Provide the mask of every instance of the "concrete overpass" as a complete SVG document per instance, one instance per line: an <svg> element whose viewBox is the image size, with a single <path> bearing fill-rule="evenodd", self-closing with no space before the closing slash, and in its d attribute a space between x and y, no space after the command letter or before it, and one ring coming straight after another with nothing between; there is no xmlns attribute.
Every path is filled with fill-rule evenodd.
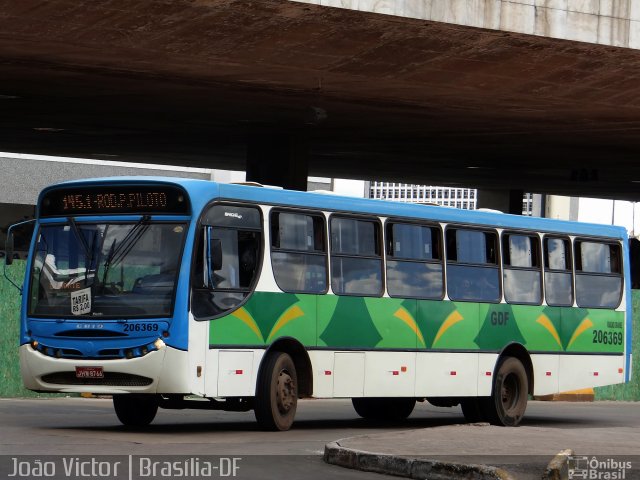
<svg viewBox="0 0 640 480"><path fill-rule="evenodd" d="M498 191L518 190L640 200L640 134L640 4L631 0L321 0L298 2L283 0L104 0L0 1L0 151L175 164L193 167L247 169L249 178L303 189L307 175L388 179L418 183L475 186Z"/></svg>

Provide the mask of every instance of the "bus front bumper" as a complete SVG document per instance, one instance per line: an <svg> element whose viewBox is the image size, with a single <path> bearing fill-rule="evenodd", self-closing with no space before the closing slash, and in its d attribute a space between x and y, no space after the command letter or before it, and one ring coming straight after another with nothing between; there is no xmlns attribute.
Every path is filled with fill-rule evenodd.
<svg viewBox="0 0 640 480"><path fill-rule="evenodd" d="M36 351L29 345L21 345L20 350L20 365L23 382L27 389L43 392L78 393L87 392L99 394L140 393L185 393L184 371L181 367L186 367L187 356L186 352L167 347L149 353L141 357L128 359L91 360L69 359L61 359L48 356Z"/></svg>

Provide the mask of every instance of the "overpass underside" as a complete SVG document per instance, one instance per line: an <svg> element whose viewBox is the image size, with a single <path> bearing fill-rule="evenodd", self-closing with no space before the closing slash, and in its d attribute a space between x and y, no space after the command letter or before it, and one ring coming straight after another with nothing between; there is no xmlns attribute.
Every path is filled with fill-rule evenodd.
<svg viewBox="0 0 640 480"><path fill-rule="evenodd" d="M480 187L639 200L640 166L640 50L616 47L280 0L112 0L101 2L86 0L0 1L0 151L5 151L248 170L249 177L296 187L309 175ZM627 30L627 41L635 30Z"/></svg>

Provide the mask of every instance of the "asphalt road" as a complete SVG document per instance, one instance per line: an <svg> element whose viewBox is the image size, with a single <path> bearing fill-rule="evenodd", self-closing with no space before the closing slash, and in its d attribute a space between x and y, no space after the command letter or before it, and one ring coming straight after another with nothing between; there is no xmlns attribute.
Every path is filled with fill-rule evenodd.
<svg viewBox="0 0 640 480"><path fill-rule="evenodd" d="M300 402L294 427L289 432L263 432L258 429L252 412L242 413L207 411L160 411L153 424L145 429L133 430L122 427L113 413L111 401L106 399L57 398L53 399L0 399L0 454L6 470L15 456L31 463L36 456L59 455L68 457L109 455L145 457L156 455L183 455L200 459L207 455L240 458L235 478L294 479L354 479L371 478L373 474L344 469L323 463L322 456L325 443L343 438L459 424L464 422L459 408L437 408L425 403L418 404L409 420L401 424L378 424L359 419L348 400L306 400ZM595 441L606 445L608 438L600 434L606 429L608 436L618 428L640 427L640 409L637 404L602 402L578 404L562 403L530 402L523 425L556 429L560 432L572 429L586 429ZM68 478L59 467L54 478ZM637 445L631 445L628 453L640 450L640 440ZM487 437L488 444L495 440Z"/></svg>

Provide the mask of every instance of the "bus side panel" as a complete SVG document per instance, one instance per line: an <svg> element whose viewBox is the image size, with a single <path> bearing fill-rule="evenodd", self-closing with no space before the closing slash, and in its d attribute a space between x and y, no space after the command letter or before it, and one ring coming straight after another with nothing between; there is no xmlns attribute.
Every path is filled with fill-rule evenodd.
<svg viewBox="0 0 640 480"><path fill-rule="evenodd" d="M329 398L333 397L334 387L334 352L323 350L313 350L308 352L312 366L313 378L313 397L320 398Z"/></svg>
<svg viewBox="0 0 640 480"><path fill-rule="evenodd" d="M534 382L534 396L547 395L559 392L560 368L560 355L554 354L535 354L530 356L533 364Z"/></svg>
<svg viewBox="0 0 640 480"><path fill-rule="evenodd" d="M206 341L209 335L210 322L199 322L194 320L193 315L189 312L188 326L189 330L188 341L188 353L189 363L186 375L190 383L190 387L189 392L199 395L205 395L205 380L206 376L205 373L210 368L207 364L207 360L208 342Z"/></svg>
<svg viewBox="0 0 640 480"><path fill-rule="evenodd" d="M482 353L478 355L477 389L477 396L490 396L493 388L493 376L499 356L497 353Z"/></svg>
<svg viewBox="0 0 640 480"><path fill-rule="evenodd" d="M609 385L624 382L624 356L620 355L597 355L562 355L559 362L560 368L560 374L559 391L563 392L586 388Z"/></svg>
<svg viewBox="0 0 640 480"><path fill-rule="evenodd" d="M365 375L364 396L371 397L415 397L416 363L416 352L366 352L365 359Z"/></svg>

